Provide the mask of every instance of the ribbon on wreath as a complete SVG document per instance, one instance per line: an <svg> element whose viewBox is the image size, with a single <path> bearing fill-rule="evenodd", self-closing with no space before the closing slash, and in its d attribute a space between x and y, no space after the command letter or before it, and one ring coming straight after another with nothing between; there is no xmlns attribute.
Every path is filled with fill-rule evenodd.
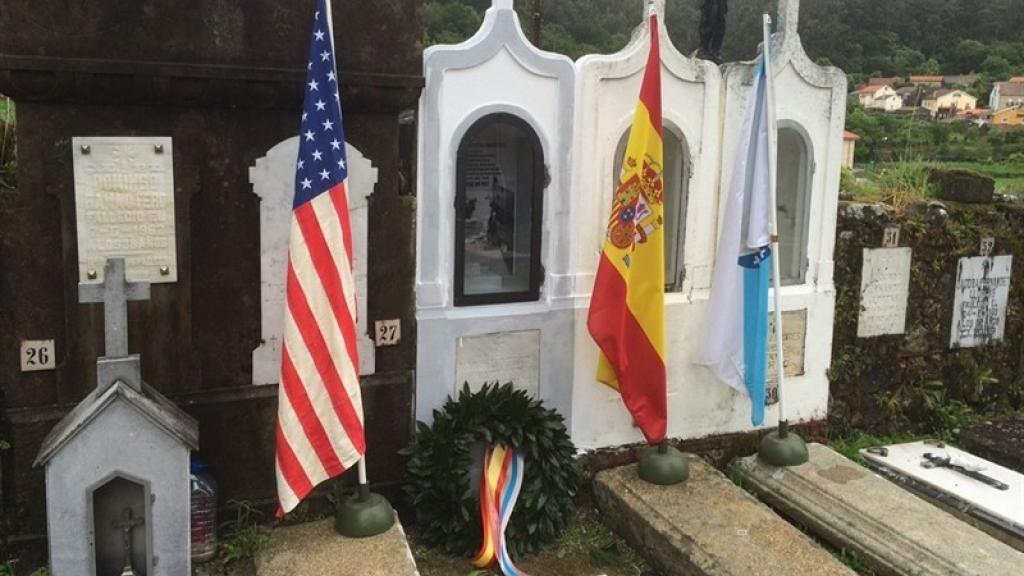
<svg viewBox="0 0 1024 576"><path fill-rule="evenodd" d="M505 531L519 495L523 480L524 458L521 452L501 445L488 446L485 458L479 494L483 532L483 543L473 562L477 568L486 568L496 563L504 576L529 576L514 565L508 551L505 536Z"/></svg>

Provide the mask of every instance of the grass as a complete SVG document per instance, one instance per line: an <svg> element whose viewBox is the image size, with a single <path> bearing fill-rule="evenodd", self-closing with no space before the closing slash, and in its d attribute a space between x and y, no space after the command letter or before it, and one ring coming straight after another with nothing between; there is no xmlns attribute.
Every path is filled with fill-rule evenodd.
<svg viewBox="0 0 1024 576"><path fill-rule="evenodd" d="M517 565L527 574L557 574L561 576L595 576L599 574L610 576L640 576L653 573L644 560L599 520L599 512L585 507L580 510L561 537L538 554L521 559L515 559ZM495 576L495 572L474 569L470 559L446 556L442 552L419 545L413 531L410 535L410 542L417 565L422 576Z"/></svg>
<svg viewBox="0 0 1024 576"><path fill-rule="evenodd" d="M222 529L226 536L220 544L220 560L223 565L228 565L245 560L252 559L255 555L266 543L268 538L264 531L257 525L257 520L260 514L250 503L231 500L228 504L235 512L235 518L223 524Z"/></svg>
<svg viewBox="0 0 1024 576"><path fill-rule="evenodd" d="M904 433L882 436L875 436L859 430L847 436L828 439L829 447L852 461L859 462L863 461L859 451L869 447L903 443L915 441L928 437L918 434Z"/></svg>
<svg viewBox="0 0 1024 576"><path fill-rule="evenodd" d="M856 180L850 177L843 177L843 189L856 200L862 202L883 202L891 204L899 208L909 200L924 200L933 197L931 188L927 183L927 168L932 166L954 169L966 169L988 175L996 180L996 193L1024 196L1024 162L1016 161L1008 161L999 163L987 162L947 162L901 161L874 164L864 168L862 177Z"/></svg>

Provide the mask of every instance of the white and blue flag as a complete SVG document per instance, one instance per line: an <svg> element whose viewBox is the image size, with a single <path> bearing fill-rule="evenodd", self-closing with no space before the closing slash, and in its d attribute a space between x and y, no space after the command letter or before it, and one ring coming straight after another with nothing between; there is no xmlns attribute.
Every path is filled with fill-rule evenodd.
<svg viewBox="0 0 1024 576"><path fill-rule="evenodd" d="M771 277L770 219L772 206L770 158L770 116L765 58L770 57L766 49L757 65L753 86L749 98L727 198L717 252L706 325L708 329L697 362L709 367L721 381L751 397L752 410L751 418L754 425L759 425L764 421L768 330L768 294Z"/></svg>

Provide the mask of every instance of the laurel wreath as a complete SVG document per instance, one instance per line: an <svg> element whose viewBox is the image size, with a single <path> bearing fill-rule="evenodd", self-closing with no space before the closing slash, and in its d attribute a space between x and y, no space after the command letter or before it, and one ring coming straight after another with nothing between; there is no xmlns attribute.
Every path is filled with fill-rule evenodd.
<svg viewBox="0 0 1024 576"><path fill-rule="evenodd" d="M559 535L575 510L575 498L580 475L575 452L561 415L511 385L494 383L472 393L465 384L455 401L450 396L442 410L434 410L432 427L418 421L413 442L400 453L409 456L407 480L403 490L415 512L423 543L451 554L471 555L479 548L482 536L478 497L470 490L470 482L479 483L479 478L470 476L473 448L479 442L502 444L521 450L525 458L524 479L519 499L506 531L507 543L515 556L536 552Z"/></svg>

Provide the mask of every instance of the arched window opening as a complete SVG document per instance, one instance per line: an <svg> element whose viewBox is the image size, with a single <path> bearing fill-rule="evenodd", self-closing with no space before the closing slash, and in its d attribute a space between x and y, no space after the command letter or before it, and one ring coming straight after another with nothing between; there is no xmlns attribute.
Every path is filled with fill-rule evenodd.
<svg viewBox="0 0 1024 576"><path fill-rule="evenodd" d="M686 204L690 177L688 150L684 139L673 126L663 125L663 147L664 165L662 175L665 193L664 203L665 227L665 292L675 292L681 290L685 273L684 262ZM628 129L618 143L614 159L613 182L617 185L621 171L622 163L630 133Z"/></svg>
<svg viewBox="0 0 1024 576"><path fill-rule="evenodd" d="M544 160L540 141L533 129L523 120L511 114L497 113L483 117L470 127L459 146L456 171L455 306L464 306L510 302L534 301L538 299L542 273L540 258L544 177Z"/></svg>
<svg viewBox="0 0 1024 576"><path fill-rule="evenodd" d="M779 251L780 281L783 286L805 283L808 262L807 254L811 175L813 167L809 144L803 134L796 128L783 126L778 131L777 210L779 241Z"/></svg>

